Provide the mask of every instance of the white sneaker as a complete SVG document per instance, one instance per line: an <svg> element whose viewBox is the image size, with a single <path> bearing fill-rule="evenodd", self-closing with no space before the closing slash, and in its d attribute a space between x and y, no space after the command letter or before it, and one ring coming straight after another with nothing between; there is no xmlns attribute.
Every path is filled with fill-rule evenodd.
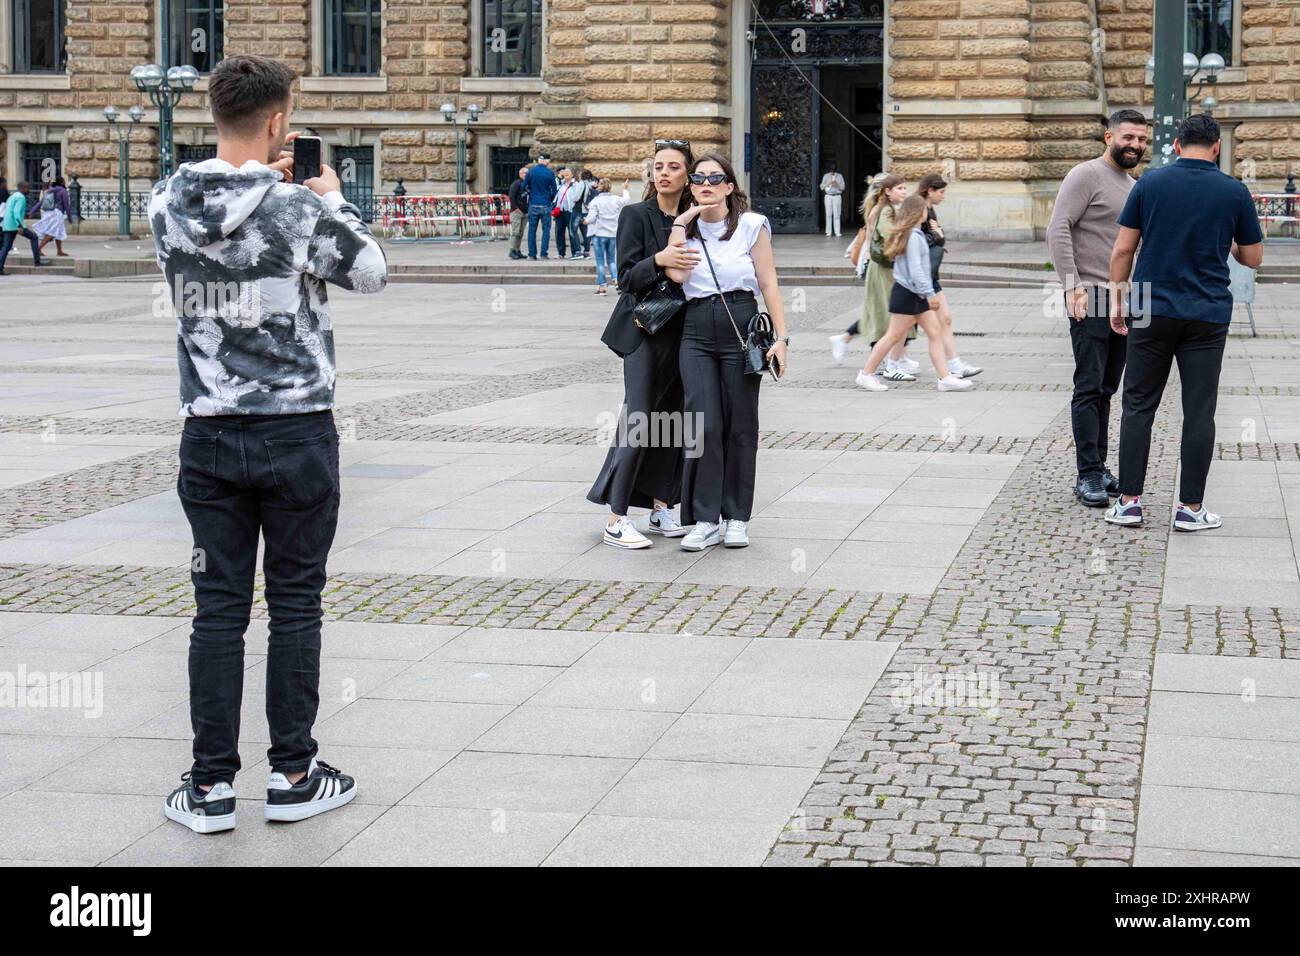
<svg viewBox="0 0 1300 956"><path fill-rule="evenodd" d="M606 524L603 539L604 543L616 547L628 550L650 548L652 544L650 540L640 533L628 518L624 516L617 519L613 525Z"/></svg>
<svg viewBox="0 0 1300 956"><path fill-rule="evenodd" d="M1193 511L1184 505L1178 504L1173 521L1173 529L1182 532L1191 532L1219 528L1222 524L1221 516L1210 512L1202 505L1198 511Z"/></svg>
<svg viewBox="0 0 1300 956"><path fill-rule="evenodd" d="M837 366L842 366L848 350L848 343L844 338L842 334L836 335L830 337L830 345L833 359Z"/></svg>
<svg viewBox="0 0 1300 956"><path fill-rule="evenodd" d="M960 369L956 374L963 378L968 378L973 377L979 374L983 371L982 367L967 363L964 361L959 361Z"/></svg>
<svg viewBox="0 0 1300 956"><path fill-rule="evenodd" d="M746 522L736 519L730 519L726 521L726 525L723 543L725 548L743 548L749 545Z"/></svg>
<svg viewBox="0 0 1300 956"><path fill-rule="evenodd" d="M937 387L939 391L961 391L973 388L973 383L952 374L949 375L937 381Z"/></svg>
<svg viewBox="0 0 1300 956"><path fill-rule="evenodd" d="M884 391L888 390L888 386L884 384L876 374L868 374L863 371L859 371L855 380L856 385L861 388L871 391Z"/></svg>
<svg viewBox="0 0 1300 956"><path fill-rule="evenodd" d="M676 521L670 509L655 509L652 513L648 522L647 531L671 538L687 535L687 530Z"/></svg>
<svg viewBox="0 0 1300 956"><path fill-rule="evenodd" d="M223 782L216 783L206 793L192 783L191 776L188 772L182 776L182 784L167 797L164 804L164 813L167 818L189 828L196 833L214 833L232 829L236 827L236 795L230 784Z"/></svg>
<svg viewBox="0 0 1300 956"><path fill-rule="evenodd" d="M267 821L296 822L342 806L352 801L358 792L355 779L326 764L313 758L303 779L292 785L284 774L276 772L269 776L267 787L267 801L264 814Z"/></svg>
<svg viewBox="0 0 1300 956"><path fill-rule="evenodd" d="M900 367L896 365L890 365L880 376L888 381L907 382L912 382L917 381L916 376L911 374Z"/></svg>
<svg viewBox="0 0 1300 956"><path fill-rule="evenodd" d="M920 369L920 363L906 356L904 356L895 363L896 366L909 373L917 373Z"/></svg>
<svg viewBox="0 0 1300 956"><path fill-rule="evenodd" d="M719 544L721 539L720 532L720 525L716 523L698 522L690 532L683 538L681 545L682 550L698 552Z"/></svg>

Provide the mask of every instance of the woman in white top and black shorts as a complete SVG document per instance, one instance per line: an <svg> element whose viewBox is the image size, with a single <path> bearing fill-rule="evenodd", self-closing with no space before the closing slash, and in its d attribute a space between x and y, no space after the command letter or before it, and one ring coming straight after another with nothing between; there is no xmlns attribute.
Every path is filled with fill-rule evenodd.
<svg viewBox="0 0 1300 956"><path fill-rule="evenodd" d="M685 457L682 489L681 524L694 527L681 542L684 550L699 551L723 542L726 547L746 547L754 494L759 425L758 408L761 375L746 373L741 341L748 333L749 322L759 311L756 295L761 293L772 323L775 342L766 354L777 376L785 372L788 340L771 244L771 227L766 217L748 210L748 201L728 160L719 154L705 154L691 167L690 190L697 204L675 218L671 242L685 234L688 248L699 251L701 260L691 270L667 268L668 277L680 283L687 298L680 354L685 414L699 422L697 455Z"/></svg>

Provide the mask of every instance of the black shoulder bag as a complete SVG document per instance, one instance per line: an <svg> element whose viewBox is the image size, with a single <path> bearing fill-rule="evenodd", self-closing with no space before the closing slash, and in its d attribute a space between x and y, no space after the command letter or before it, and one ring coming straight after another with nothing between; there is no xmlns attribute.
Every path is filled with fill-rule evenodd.
<svg viewBox="0 0 1300 956"><path fill-rule="evenodd" d="M771 374L773 381L779 381L779 377L772 367L767 355L775 343L774 330L770 315L766 312L757 312L749 321L746 335L742 337L719 281L708 251L707 240L701 231L700 242L721 300L727 313L739 342L745 374L761 376L765 370Z"/></svg>
<svg viewBox="0 0 1300 956"><path fill-rule="evenodd" d="M654 334L676 316L686 304L685 294L680 284L664 276L643 296L638 300L633 312L634 323L647 335Z"/></svg>

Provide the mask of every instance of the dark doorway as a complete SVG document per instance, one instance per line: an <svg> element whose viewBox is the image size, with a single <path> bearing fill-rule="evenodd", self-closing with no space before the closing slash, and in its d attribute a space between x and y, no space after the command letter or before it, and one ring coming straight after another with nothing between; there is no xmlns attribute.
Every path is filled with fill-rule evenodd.
<svg viewBox="0 0 1300 956"><path fill-rule="evenodd" d="M846 234L863 224L859 212L870 178L882 170L881 150L883 91L881 64L849 67L825 67L821 69L822 92L831 105L823 104L820 127L820 174L826 174L833 160L845 181L842 216L843 227ZM818 223L825 229L824 206Z"/></svg>
<svg viewBox="0 0 1300 956"><path fill-rule="evenodd" d="M856 0L818 2L799 0L760 0L752 5L753 54L751 63L750 140L747 153L753 207L768 216L777 232L806 233L825 230L825 212L819 185L831 159L835 160L846 185L842 216L845 229L853 229L868 177L880 169L883 90L883 4Z"/></svg>

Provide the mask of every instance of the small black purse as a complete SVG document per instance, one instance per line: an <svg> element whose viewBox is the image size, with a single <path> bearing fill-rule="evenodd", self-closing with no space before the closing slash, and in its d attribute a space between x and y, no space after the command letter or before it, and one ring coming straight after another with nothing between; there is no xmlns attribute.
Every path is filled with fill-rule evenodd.
<svg viewBox="0 0 1300 956"><path fill-rule="evenodd" d="M741 351L745 374L761 376L765 371L770 373L774 381L780 381L776 371L772 369L767 354L775 344L775 335L770 315L766 312L757 312L749 321L745 337L741 335L716 275L708 250L707 241L701 236L701 244L721 300L737 336Z"/></svg>
<svg viewBox="0 0 1300 956"><path fill-rule="evenodd" d="M686 296L680 284L666 277L658 282L652 289L639 299L633 311L633 321L646 335L653 335L677 315L686 304Z"/></svg>

